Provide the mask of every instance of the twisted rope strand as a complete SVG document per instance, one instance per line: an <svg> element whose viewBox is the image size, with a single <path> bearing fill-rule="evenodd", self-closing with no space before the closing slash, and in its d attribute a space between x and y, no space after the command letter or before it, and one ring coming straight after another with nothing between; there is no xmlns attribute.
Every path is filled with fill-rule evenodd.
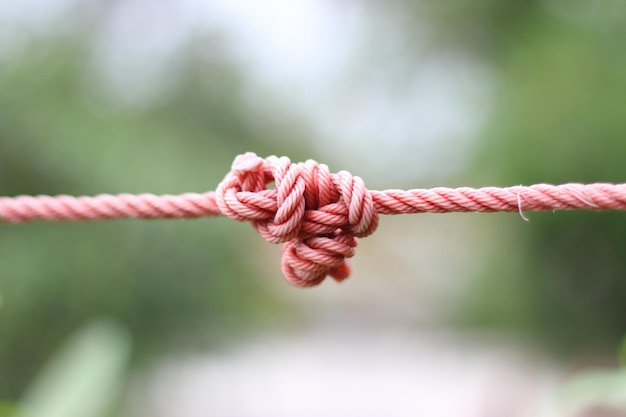
<svg viewBox="0 0 626 417"><path fill-rule="evenodd" d="M0 221L18 223L41 220L66 221L132 218L152 219L167 218L193 218L223 215L238 221L249 221L262 237L273 243L284 243L282 269L287 281L296 286L311 286L319 284L328 275L339 281L348 277L351 272L346 260L354 255L358 237L365 237L376 231L379 214L445 213L454 212L511 212L584 209L593 210L626 210L626 183L618 184L601 183L589 184L572 183L559 185L539 184L528 186L469 188L443 188L371 191L366 188L362 179L344 171L334 174L324 165L311 160L301 163L292 163L288 158L271 156L264 160L251 152L236 157L230 171L214 192L175 195L131 194L84 196L32 196L0 197ZM266 188L273 182L274 188Z"/></svg>
<svg viewBox="0 0 626 417"><path fill-rule="evenodd" d="M202 194L187 193L176 196L168 195L138 194L140 195L122 194L117 195L103 194L91 197L85 196L78 197L63 195L53 197L44 195L32 196L0 197L0 219L5 222L20 223L44 220L58 221L104 220L128 218L156 219L169 218L195 218L222 215L216 204L214 191Z"/></svg>
<svg viewBox="0 0 626 417"><path fill-rule="evenodd" d="M591 184L568 183L560 185L540 184L528 186L469 188L444 188L371 191L374 207L378 214L396 215L401 214L470 212L519 212L520 206L525 211L570 210L580 209L593 210L626 210L626 184L595 183ZM177 195L130 194L86 196L30 196L0 197L0 221L11 223L22 223L38 221L63 221L108 220L129 218L150 219L160 219L213 217L226 215L217 205L215 192L200 193L188 193ZM275 217L278 209L274 189L256 193L242 191L229 200L229 206L237 206L235 213L243 213L237 220L267 220ZM311 228L311 233L315 233L316 228L337 227L344 223L348 212L344 204L331 203L305 212L302 227Z"/></svg>

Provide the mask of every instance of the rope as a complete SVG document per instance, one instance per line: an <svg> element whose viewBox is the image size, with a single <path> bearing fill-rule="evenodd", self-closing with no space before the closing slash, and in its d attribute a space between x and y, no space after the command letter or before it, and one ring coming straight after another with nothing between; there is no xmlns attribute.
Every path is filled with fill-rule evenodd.
<svg viewBox="0 0 626 417"><path fill-rule="evenodd" d="M372 234L378 226L378 214L444 213L455 212L519 212L523 217L523 211L587 209L592 210L626 210L626 184L597 183L593 184L572 183L560 185L539 184L528 186L469 188L447 188L371 191L366 188L361 178L344 171L331 173L326 165L310 160L303 163L292 163L288 158L272 156L262 159L252 152L236 157L230 171L214 192L175 195L129 194L112 195L103 194L92 197L54 196L32 196L0 197L0 221L18 223L41 220L66 221L132 218L193 218L223 215L238 221L249 221L262 237L273 243L283 243L282 270L290 284L303 287L318 285L328 274L337 281L343 281L351 273L346 259L354 256L357 239ZM274 188L266 188L273 182Z"/></svg>

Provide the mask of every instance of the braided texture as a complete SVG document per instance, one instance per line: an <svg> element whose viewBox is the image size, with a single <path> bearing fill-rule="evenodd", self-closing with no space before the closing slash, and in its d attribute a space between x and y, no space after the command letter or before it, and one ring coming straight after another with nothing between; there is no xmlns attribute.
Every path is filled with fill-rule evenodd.
<svg viewBox="0 0 626 417"><path fill-rule="evenodd" d="M344 171L332 175L327 166L310 160L304 163L292 164L288 158L269 157L265 160L249 152L236 158L230 172L216 190L217 204L223 214L235 220L252 222L253 227L267 240L274 243L284 243L282 254L282 271L288 281L297 286L316 286L328 275L339 281L348 277L350 271L345 259L352 257L357 244L355 238L369 236L378 226L378 214L370 191L366 189L362 180ZM270 183L276 184L272 190L265 187Z"/></svg>
<svg viewBox="0 0 626 417"><path fill-rule="evenodd" d="M366 188L361 178L344 171L332 174L326 165L310 160L303 163L291 163L288 158L271 156L263 159L251 152L236 157L231 170L215 191L202 194L188 193L176 196L144 194L99 195L94 197L50 196L32 196L0 197L0 220L17 223L41 220L71 221L128 218L192 218L224 215L238 221L249 221L262 237L273 243L283 243L282 268L284 275L291 284L299 286L316 286L328 275L339 281L349 277L350 269L346 260L354 255L358 237L368 236L376 230L379 214L390 214L468 212L511 212L582 209L597 210L626 210L626 184L568 184L558 185L540 184L529 186L471 188L447 188L371 191Z"/></svg>

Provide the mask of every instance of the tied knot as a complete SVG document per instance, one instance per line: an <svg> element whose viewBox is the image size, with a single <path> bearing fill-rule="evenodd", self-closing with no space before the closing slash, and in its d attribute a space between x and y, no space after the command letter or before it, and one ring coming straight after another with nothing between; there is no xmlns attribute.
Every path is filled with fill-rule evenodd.
<svg viewBox="0 0 626 417"><path fill-rule="evenodd" d="M357 237L365 237L374 232L378 224L378 215L370 192L365 186L362 179L345 171L331 173L326 165L310 160L303 163L293 163L286 157L271 156L264 159L253 153L247 153L236 157L230 171L216 189L217 205L223 214L237 221L249 221L262 237L271 243L284 243L282 253L282 272L291 284L304 287L318 285L328 275L340 282L351 274L346 259L354 256ZM273 182L274 188L268 188Z"/></svg>

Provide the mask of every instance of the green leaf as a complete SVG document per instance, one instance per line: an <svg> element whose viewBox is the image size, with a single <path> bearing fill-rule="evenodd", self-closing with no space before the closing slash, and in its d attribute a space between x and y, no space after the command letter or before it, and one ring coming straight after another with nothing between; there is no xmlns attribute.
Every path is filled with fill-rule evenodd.
<svg viewBox="0 0 626 417"><path fill-rule="evenodd" d="M0 401L0 417L10 417L17 413L17 406L18 405L13 402L5 401Z"/></svg>
<svg viewBox="0 0 626 417"><path fill-rule="evenodd" d="M102 417L108 415L119 397L131 350L130 337L124 329L114 323L106 321L96 321L88 324L71 337L64 347L54 356L27 391L15 417Z"/></svg>

